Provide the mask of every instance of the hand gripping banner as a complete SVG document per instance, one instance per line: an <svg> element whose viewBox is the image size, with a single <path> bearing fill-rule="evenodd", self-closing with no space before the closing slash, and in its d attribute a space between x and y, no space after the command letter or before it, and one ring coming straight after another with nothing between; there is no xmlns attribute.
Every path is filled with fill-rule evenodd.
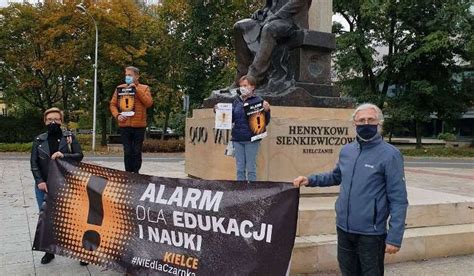
<svg viewBox="0 0 474 276"><path fill-rule="evenodd" d="M250 183L233 181L214 181L167 178L135 174L83 163L70 163L61 160L51 161L48 179L48 194L39 218L33 249L61 255L131 274L184 275L286 275L295 238L299 195L299 190L287 183L265 182Z"/></svg>

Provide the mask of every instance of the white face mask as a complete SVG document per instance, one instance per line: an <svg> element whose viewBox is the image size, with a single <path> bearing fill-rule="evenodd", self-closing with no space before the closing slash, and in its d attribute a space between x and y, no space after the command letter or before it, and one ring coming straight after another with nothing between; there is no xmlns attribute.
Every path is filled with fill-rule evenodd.
<svg viewBox="0 0 474 276"><path fill-rule="evenodd" d="M241 98L245 98L249 96L252 92L252 90L247 89L249 88L243 87L238 88L240 89L241 95L240 94Z"/></svg>

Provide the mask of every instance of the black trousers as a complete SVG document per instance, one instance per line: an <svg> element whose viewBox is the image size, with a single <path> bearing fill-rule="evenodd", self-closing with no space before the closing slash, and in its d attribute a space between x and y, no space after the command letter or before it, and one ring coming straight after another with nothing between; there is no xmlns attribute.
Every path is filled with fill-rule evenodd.
<svg viewBox="0 0 474 276"><path fill-rule="evenodd" d="M338 259L339 265L342 275L346 276L353 275L384 275L385 239L387 235L364 235L348 233L337 227L338 243L337 257Z"/></svg>
<svg viewBox="0 0 474 276"><path fill-rule="evenodd" d="M120 129L121 139L123 145L124 155L125 171L130 172L138 173L141 167L142 161L142 147L145 135L145 128L139 128L125 127Z"/></svg>

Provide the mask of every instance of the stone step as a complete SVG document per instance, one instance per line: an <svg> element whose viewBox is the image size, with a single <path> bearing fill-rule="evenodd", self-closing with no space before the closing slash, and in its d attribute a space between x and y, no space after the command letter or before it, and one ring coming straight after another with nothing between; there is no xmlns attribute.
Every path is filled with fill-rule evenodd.
<svg viewBox="0 0 474 276"><path fill-rule="evenodd" d="M407 229L405 232L404 239L401 250L397 254L385 256L385 263L391 263L421 260L440 257L464 255L474 253L474 224L469 224L427 227ZM327 235L297 237L293 251L291 265L291 274L295 275L309 273L314 273L332 271L338 271L337 256L337 238L335 234Z"/></svg>
<svg viewBox="0 0 474 276"><path fill-rule="evenodd" d="M310 197L317 196L315 197L322 196L337 196L339 193L339 186L333 186L329 187L322 188L306 187L301 187L300 189L300 193L301 197Z"/></svg>
<svg viewBox="0 0 474 276"><path fill-rule="evenodd" d="M474 223L474 198L433 191L412 187L408 187L408 193L409 205L406 222L406 227L411 228ZM337 197L329 196L319 196L301 197L300 201L297 231L297 236L309 236L325 234L336 234L335 221L335 216L334 205Z"/></svg>

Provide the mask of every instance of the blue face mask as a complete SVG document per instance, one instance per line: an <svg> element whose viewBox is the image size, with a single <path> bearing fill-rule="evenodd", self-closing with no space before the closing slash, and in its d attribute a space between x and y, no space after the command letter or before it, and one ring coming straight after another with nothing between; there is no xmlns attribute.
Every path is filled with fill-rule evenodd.
<svg viewBox="0 0 474 276"><path fill-rule="evenodd" d="M356 126L356 131L358 136L364 140L369 140L374 137L377 133L378 129L378 125L377 125L363 124L365 125L360 125Z"/></svg>
<svg viewBox="0 0 474 276"><path fill-rule="evenodd" d="M134 80L133 76L125 76L125 80L126 84L130 85L131 84L135 81Z"/></svg>

